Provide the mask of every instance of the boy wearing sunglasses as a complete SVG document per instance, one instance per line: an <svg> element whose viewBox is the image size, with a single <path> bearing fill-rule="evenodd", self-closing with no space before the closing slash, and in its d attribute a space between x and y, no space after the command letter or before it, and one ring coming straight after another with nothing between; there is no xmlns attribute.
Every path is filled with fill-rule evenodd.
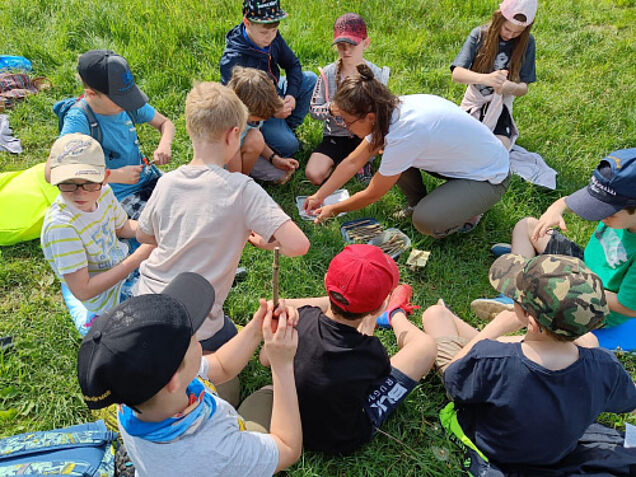
<svg viewBox="0 0 636 477"><path fill-rule="evenodd" d="M48 161L51 169L51 184L59 188L60 194L46 214L41 234L41 244L44 255L58 278L87 309L91 318L103 313L129 297L131 289L139 274L135 272L141 262L148 257L153 246L143 245L128 256L128 246L117 239L136 237L137 221L128 219L126 213L106 183L109 173L106 169L103 151L99 143L92 137L77 133L61 136L53 145ZM89 324L76 322L78 329L86 331Z"/></svg>

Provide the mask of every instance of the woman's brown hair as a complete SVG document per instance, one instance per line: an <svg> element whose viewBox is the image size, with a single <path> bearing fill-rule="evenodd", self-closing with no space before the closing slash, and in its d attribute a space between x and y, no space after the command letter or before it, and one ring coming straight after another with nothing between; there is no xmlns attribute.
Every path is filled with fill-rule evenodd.
<svg viewBox="0 0 636 477"><path fill-rule="evenodd" d="M373 125L371 149L376 149L382 147L384 143L384 138L388 132L392 114L399 104L399 98L392 93L385 85L375 79L372 71L367 64L359 64L357 68L358 74L347 77L339 87L333 101L340 110L362 120L368 113L374 113L376 119Z"/></svg>
<svg viewBox="0 0 636 477"><path fill-rule="evenodd" d="M490 24L483 28L481 33L483 40L471 69L476 72L486 74L492 72L494 67L495 58L498 52L501 29L506 20L500 10L496 10L493 14ZM512 40L514 45L510 60L508 69L509 73L508 77L511 81L518 82L520 81L519 73L521 68L521 64L528 45L529 37L532 24L526 27L519 36ZM521 21L526 21L525 15L517 14L514 19Z"/></svg>

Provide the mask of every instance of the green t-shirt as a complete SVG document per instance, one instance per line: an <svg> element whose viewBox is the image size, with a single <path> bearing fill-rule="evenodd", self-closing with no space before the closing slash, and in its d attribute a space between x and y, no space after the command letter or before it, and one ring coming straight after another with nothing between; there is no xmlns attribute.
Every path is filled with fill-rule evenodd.
<svg viewBox="0 0 636 477"><path fill-rule="evenodd" d="M636 311L636 234L624 229L615 229L600 223L585 248L584 259L585 263L601 278L605 289L617 293L618 301L626 307ZM607 326L615 326L621 324L630 319L631 317L611 311L605 321Z"/></svg>

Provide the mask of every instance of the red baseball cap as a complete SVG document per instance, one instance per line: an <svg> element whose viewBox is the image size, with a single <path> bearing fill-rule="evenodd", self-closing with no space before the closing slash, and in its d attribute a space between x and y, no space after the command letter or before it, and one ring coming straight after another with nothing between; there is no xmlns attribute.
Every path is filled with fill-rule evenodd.
<svg viewBox="0 0 636 477"><path fill-rule="evenodd" d="M353 45L357 45L362 41L367 38L366 24L364 20L360 15L353 13L346 13L337 19L334 25L334 39L332 45L343 42L349 43Z"/></svg>
<svg viewBox="0 0 636 477"><path fill-rule="evenodd" d="M341 252L332 259L325 277L325 286L328 294L345 311L353 313L361 313L370 312L380 307L388 295L397 285L399 281L399 271L393 259L381 251L380 247L364 244L347 245ZM339 294L349 303L344 303L339 299L335 299L332 295L332 291Z"/></svg>

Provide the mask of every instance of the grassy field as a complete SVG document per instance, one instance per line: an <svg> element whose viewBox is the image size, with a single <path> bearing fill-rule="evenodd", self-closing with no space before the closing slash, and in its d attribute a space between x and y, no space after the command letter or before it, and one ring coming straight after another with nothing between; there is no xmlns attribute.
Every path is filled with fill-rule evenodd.
<svg viewBox="0 0 636 477"><path fill-rule="evenodd" d="M492 260L487 249L492 242L508 241L512 227L522 216L540 214L553 200L584 185L597 161L612 150L636 145L635 0L543 0L533 32L537 43L537 83L531 86L529 94L515 103L515 118L521 133L519 144L542 155L559 173L557 191L547 191L514 178L505 197L488 213L474 232L437 242L418 234L408 221L393 221L390 214L405 202L396 188L374 206L318 227L303 221L301 226L313 244L307 256L296 259L282 259L282 296L298 297L322 294L322 276L331 257L343 247L338 224L355 217L374 216L386 226L398 226L412 238L414 247L433 252L424 272L412 272L400 263L403 280L414 286L414 302L425 308L441 297L461 316L479 324L467 306L473 298L492 293L486 274ZM36 74L49 76L55 88L32 98L10 113L10 122L26 151L17 157L0 152L0 171L20 170L44 161L57 133L57 119L50 110L56 100L81 93L74 71L78 55L92 48L109 48L127 57L136 79L155 107L172 119L178 129L169 170L191 160L191 148L185 132L183 114L185 97L194 80L219 80L218 61L223 50L225 33L240 20L240 2L187 0L33 1L4 0L0 40L3 54L20 54L32 60ZM38 240L1 249L0 264L0 335L14 335L16 351L0 357L0 437L30 430L55 428L92 419L83 403L75 375L76 355L80 340L67 315L55 277L43 259ZM379 65L388 65L393 69L389 86L396 94L433 93L460 102L464 88L451 82L449 65L473 27L488 20L498 1L467 0L392 1L286 0L283 7L291 13L280 29L306 69L315 70L336 58L330 44L333 20L342 13L353 10L366 17L372 42L366 58ZM287 474L292 476L459 475L461 457L440 428L437 416L446 399L438 376L426 377L372 443L348 458L330 459L308 452ZM258 297L268 295L271 266L270 254L247 246L242 260L249 268L249 278L231 291L225 309L238 322L245 322L256 307ZM286 187L268 190L290 215L299 221L293 197L311 193L314 189L299 172ZM241 376L244 396L269 381L269 373L253 360ZM320 141L321 124L308 119L299 132L309 151ZM595 226L571 216L569 236L584 244ZM138 129L148 155L159 140L153 129L143 125ZM625 421L636 424L634 416L602 416L602 421L622 429ZM390 351L395 351L394 335L381 331L377 334ZM620 357L636 378L636 358ZM354 180L347 185L351 193L362 188ZM297 155L303 165L309 152Z"/></svg>

